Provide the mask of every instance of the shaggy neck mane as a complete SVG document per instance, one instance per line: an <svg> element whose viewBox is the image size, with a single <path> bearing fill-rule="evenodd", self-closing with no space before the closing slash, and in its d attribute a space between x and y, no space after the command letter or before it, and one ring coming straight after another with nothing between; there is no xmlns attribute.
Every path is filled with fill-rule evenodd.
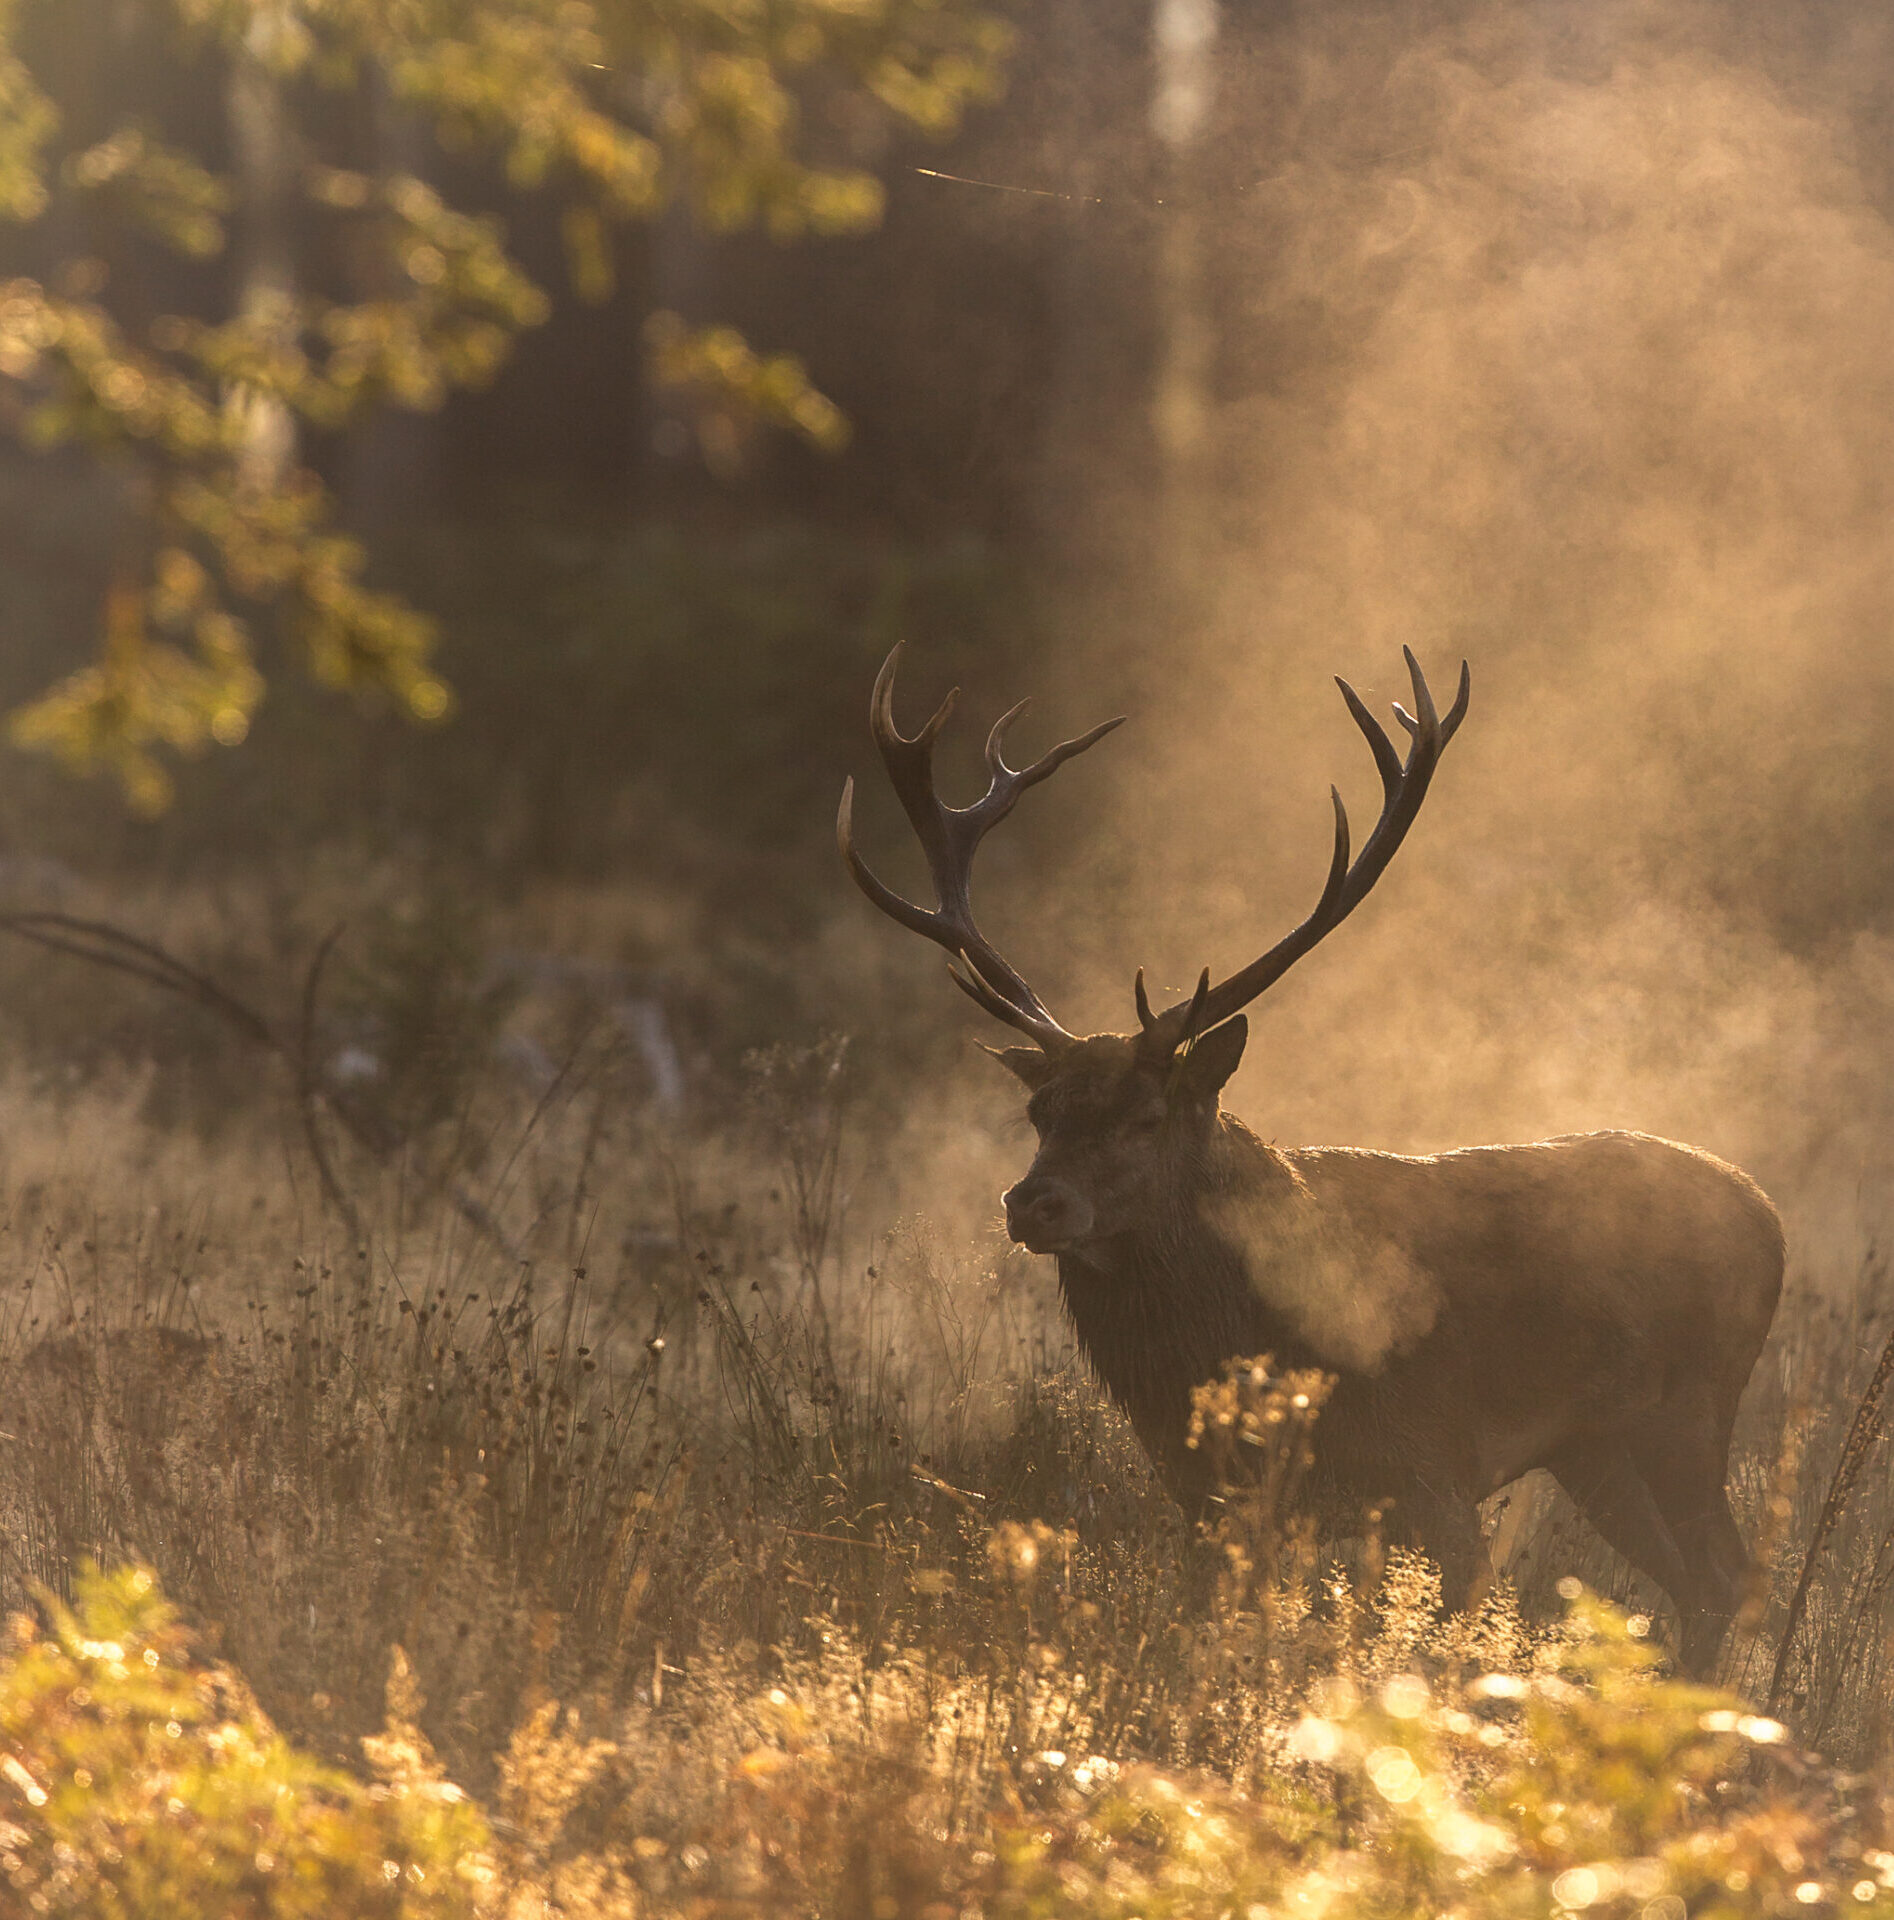
<svg viewBox="0 0 1894 1920"><path fill-rule="evenodd" d="M1058 1257L1062 1276L1068 1263L1107 1284L1153 1288L1180 1300L1203 1286L1206 1263L1236 1258L1236 1251L1214 1223L1222 1202L1241 1201L1246 1208L1307 1203L1307 1191L1283 1154L1230 1114L1219 1112L1216 1129L1203 1149L1180 1163L1161 1210L1139 1228Z"/></svg>
<svg viewBox="0 0 1894 1920"><path fill-rule="evenodd" d="M1223 1115L1205 1148L1179 1168L1164 1208L1148 1227L1057 1257L1061 1293L1083 1353L1111 1385L1153 1457L1177 1459L1188 1417L1188 1388L1217 1376L1225 1359L1272 1350L1282 1364L1306 1364L1300 1342L1268 1314L1252 1282L1245 1253L1218 1220L1232 1216L1310 1204L1306 1190L1284 1157L1231 1116Z"/></svg>

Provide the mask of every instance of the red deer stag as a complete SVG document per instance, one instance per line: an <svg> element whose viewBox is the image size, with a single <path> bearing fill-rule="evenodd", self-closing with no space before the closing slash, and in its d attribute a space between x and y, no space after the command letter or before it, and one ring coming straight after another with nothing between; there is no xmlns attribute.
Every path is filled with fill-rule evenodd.
<svg viewBox="0 0 1894 1920"><path fill-rule="evenodd" d="M1003 1201L1011 1238L1056 1260L1061 1295L1081 1345L1175 1496L1193 1512L1209 1491L1201 1457L1185 1448L1189 1391L1232 1357L1264 1352L1339 1376L1316 1433L1315 1497L1336 1518L1388 1499L1396 1538L1426 1549L1441 1566L1449 1595L1467 1592L1484 1559L1475 1504L1534 1468L1549 1468L1608 1543L1667 1591L1681 1616L1683 1664L1701 1673L1715 1660L1749 1561L1724 1492L1732 1420L1778 1301L1785 1252L1775 1209L1747 1176L1705 1152L1618 1130L1415 1157L1348 1148L1275 1148L1219 1107L1248 1035L1241 1011L1358 907L1398 851L1469 703L1468 672L1443 718L1410 651L1414 712L1394 711L1411 738L1406 761L1352 688L1337 682L1384 783L1382 815L1356 858L1338 792L1330 873L1312 915L1265 953L1215 987L1207 969L1190 999L1155 1013L1137 976L1138 1034L1071 1035L976 927L968 894L975 849L1026 792L1120 724L1115 719L1015 770L1002 752L1017 706L991 730L987 794L965 809L938 800L931 761L954 695L910 739L896 729L892 704L898 647L881 670L870 707L873 738L926 858L938 904L927 911L883 885L854 850L851 780L838 815L839 848L857 884L883 913L946 949L960 990L1031 1041L996 1054L1028 1088L1039 1153Z"/></svg>

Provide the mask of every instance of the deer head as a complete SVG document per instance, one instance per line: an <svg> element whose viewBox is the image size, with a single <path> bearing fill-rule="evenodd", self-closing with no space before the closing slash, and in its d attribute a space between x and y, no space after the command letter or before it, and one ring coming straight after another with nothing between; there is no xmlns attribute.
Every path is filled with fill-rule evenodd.
<svg viewBox="0 0 1894 1920"><path fill-rule="evenodd" d="M1004 737L1026 702L1002 715L986 742L989 790L969 808L948 808L935 793L932 751L958 699L953 691L914 737L901 735L892 715L898 645L879 671L871 703L871 730L887 772L925 854L937 904L928 911L891 890L867 868L852 842L853 780L844 789L837 824L840 853L858 885L880 911L947 950L953 982L986 1011L1028 1037L1032 1044L993 1051L1031 1091L1028 1110L1041 1146L1029 1173L1004 1197L1010 1234L1034 1252L1065 1254L1150 1226L1202 1165L1217 1129L1221 1090L1240 1062L1248 1033L1242 1010L1339 925L1372 889L1414 823L1441 755L1467 711L1471 681L1464 661L1453 707L1441 717L1413 652L1405 650L1415 709L1393 708L1410 739L1406 759L1346 681L1336 682L1373 755L1384 789L1382 813L1359 853L1351 858L1350 827L1340 793L1331 787L1335 835L1327 880L1312 914L1259 957L1214 987L1207 968L1190 998L1154 1013L1139 970L1133 985L1139 1032L1081 1038L1067 1031L975 925L970 902L971 861L986 833L1009 814L1020 796L1123 722L1111 719L1016 771L1004 760Z"/></svg>

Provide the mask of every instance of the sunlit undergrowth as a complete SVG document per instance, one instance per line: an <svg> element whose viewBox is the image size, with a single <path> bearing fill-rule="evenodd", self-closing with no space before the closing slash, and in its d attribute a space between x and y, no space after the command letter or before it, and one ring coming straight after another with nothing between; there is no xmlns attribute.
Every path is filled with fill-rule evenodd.
<svg viewBox="0 0 1894 1920"><path fill-rule="evenodd" d="M1512 1670L1443 1666L1422 1636L1384 1677L1339 1664L1271 1734L1269 1763L1240 1781L1060 1748L1008 1749L971 1800L953 1774L954 1722L981 1707L981 1687L934 1692L910 1661L874 1664L839 1630L818 1653L785 1660L772 1686L722 1660L669 1708L649 1696L617 1714L537 1700L512 1734L486 1811L449 1780L416 1721L421 1706L404 1656L394 1653L384 1723L350 1772L304 1757L280 1736L235 1674L192 1642L145 1569L82 1575L71 1611L50 1599L12 1623L0 1667L0 1912L81 1916L823 1914L884 1917L1289 1914L1779 1914L1894 1910L1894 1868L1872 1794L1813 1768L1785 1745L1785 1729L1712 1692L1661 1678L1639 1623L1584 1600ZM1017 1544L995 1550L995 1569L1018 1568Z"/></svg>
<svg viewBox="0 0 1894 1920"><path fill-rule="evenodd" d="M1758 1710L1791 1590L1886 1320L1878 1265L1841 1312L1791 1301L1749 1400L1733 1491L1769 1575L1725 1655L1726 1697L1662 1678L1665 1609L1593 1541L1542 1526L1480 1611L1441 1619L1433 1571L1374 1538L1317 1544L1296 1522L1295 1485L1323 1382L1242 1363L1198 1394L1198 1437L1231 1486L1209 1535L1193 1539L1065 1343L1056 1310L1023 1264L923 1227L869 1228L869 1147L840 1043L757 1055L728 1099L651 1121L651 1076L577 1004L528 1006L546 1073L523 1090L496 1067L478 957L423 937L373 947L335 982L328 1061L375 1048L386 1080L333 1081L390 1123L382 1153L316 1103L352 1218L324 1200L288 1084L253 1105L283 1122L199 1143L99 1073L8 1132L0 1181L0 1602L23 1612L0 1687L0 1836L22 1912L829 1913L858 1916L1596 1912L1640 1920L1868 1907L1886 1898L1888 1438L1870 1421L1859 1488L1818 1564L1779 1729ZM1626 1603L1618 1614L1555 1593L1573 1571Z"/></svg>
<svg viewBox="0 0 1894 1920"><path fill-rule="evenodd" d="M278 1735L232 1669L202 1661L146 1569L82 1576L75 1612L53 1601L10 1622L0 1680L0 1911L51 1914L394 1915L459 1913L494 1874L481 1852L488 1830L463 1793L428 1765L412 1733L395 1721L365 1748L374 1783L304 1757ZM390 1710L399 1711L400 1686L390 1685Z"/></svg>

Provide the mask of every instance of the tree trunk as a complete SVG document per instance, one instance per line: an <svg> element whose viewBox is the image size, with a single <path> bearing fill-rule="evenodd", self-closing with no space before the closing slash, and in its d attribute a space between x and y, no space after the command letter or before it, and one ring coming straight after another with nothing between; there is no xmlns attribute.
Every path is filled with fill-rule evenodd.
<svg viewBox="0 0 1894 1920"><path fill-rule="evenodd" d="M280 3L258 7L241 44L232 53L225 100L238 185L237 305L244 318L265 329L294 330L297 277L291 225L296 143L273 58L287 22ZM280 398L250 388L234 388L225 402L242 426L242 478L261 491L278 486L296 461L298 437L294 417Z"/></svg>
<svg viewBox="0 0 1894 1920"><path fill-rule="evenodd" d="M1215 341L1207 285L1201 149L1215 99L1219 0L1154 0L1151 26L1155 69L1149 121L1159 149L1160 208L1154 231L1154 287L1157 340L1151 388L1151 423L1158 473L1159 558L1174 595L1189 595L1206 577L1215 501L1212 488L1210 419Z"/></svg>
<svg viewBox="0 0 1894 1920"><path fill-rule="evenodd" d="M366 537L385 532L391 525L413 521L435 503L441 471L439 414L383 405L355 422L343 450L339 483L342 520ZM370 65L362 78L371 107L372 173L384 180L398 175L426 179L430 145L424 125L395 99L380 68ZM397 291L397 271L381 251L349 292L356 299L383 297Z"/></svg>

